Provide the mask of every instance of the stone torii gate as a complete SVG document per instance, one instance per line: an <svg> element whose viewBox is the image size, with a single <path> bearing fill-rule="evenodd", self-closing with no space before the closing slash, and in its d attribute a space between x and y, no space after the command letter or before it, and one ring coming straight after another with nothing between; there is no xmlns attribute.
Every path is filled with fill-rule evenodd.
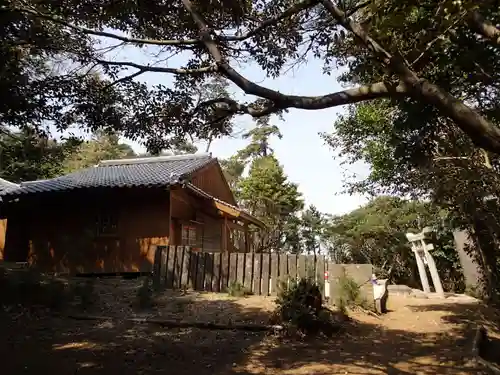
<svg viewBox="0 0 500 375"><path fill-rule="evenodd" d="M427 233L432 232L431 228L425 227L421 232L416 234L410 233L406 233L407 240L411 243L412 249L415 255L420 278L423 290L426 293L430 293L430 287L425 265L427 264L433 283L435 291L438 296L443 298L445 297L441 282L434 259L433 258L429 251L434 249L434 245L425 243L425 238Z"/></svg>

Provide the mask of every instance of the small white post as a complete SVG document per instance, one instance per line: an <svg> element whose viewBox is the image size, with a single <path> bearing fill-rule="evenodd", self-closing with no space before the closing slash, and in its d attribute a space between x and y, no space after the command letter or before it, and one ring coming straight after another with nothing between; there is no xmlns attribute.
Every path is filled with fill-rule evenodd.
<svg viewBox="0 0 500 375"><path fill-rule="evenodd" d="M429 250L432 250L434 248L432 244L426 244L423 238L421 241L427 261L427 262L433 283L435 291L440 297L444 298L444 291L442 285L433 256L430 254Z"/></svg>
<svg viewBox="0 0 500 375"><path fill-rule="evenodd" d="M422 287L424 292L429 293L430 293L430 288L429 281L427 275L424 261L422 255L422 253L417 246L413 243L412 244L412 248L415 256L420 279L421 281Z"/></svg>
<svg viewBox="0 0 500 375"><path fill-rule="evenodd" d="M407 233L406 236L411 245L416 258L417 265L422 286L424 292L429 293L430 291L430 287L426 272L425 263L427 263L436 293L439 297L444 297L444 293L439 275L433 258L429 251L434 248L432 244L425 244L425 235L432 230L426 227L419 234Z"/></svg>

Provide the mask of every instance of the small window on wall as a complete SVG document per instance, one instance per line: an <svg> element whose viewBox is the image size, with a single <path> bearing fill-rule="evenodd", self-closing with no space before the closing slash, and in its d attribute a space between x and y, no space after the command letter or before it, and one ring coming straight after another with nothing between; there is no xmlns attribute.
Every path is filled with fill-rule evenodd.
<svg viewBox="0 0 500 375"><path fill-rule="evenodd" d="M185 246L196 247L197 245L197 236L196 227L194 226L186 225L182 225L182 245Z"/></svg>
<svg viewBox="0 0 500 375"><path fill-rule="evenodd" d="M116 216L108 213L102 213L97 216L96 223L96 236L112 236L117 234L118 230L118 221Z"/></svg>

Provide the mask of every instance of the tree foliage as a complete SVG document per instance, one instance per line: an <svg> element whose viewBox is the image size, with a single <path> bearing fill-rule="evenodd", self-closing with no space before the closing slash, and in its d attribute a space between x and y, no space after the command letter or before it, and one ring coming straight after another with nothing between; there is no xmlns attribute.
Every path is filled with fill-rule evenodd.
<svg viewBox="0 0 500 375"><path fill-rule="evenodd" d="M316 255L320 251L322 239L324 238L325 221L324 215L314 206L310 205L307 209L302 212L300 219L300 235L303 247L305 252Z"/></svg>
<svg viewBox="0 0 500 375"><path fill-rule="evenodd" d="M64 168L66 173L93 166L103 160L120 159L137 156L136 155L132 148L127 144L120 142L117 134L112 133L96 132L91 138L90 140L83 142L77 150L66 158L64 162Z"/></svg>
<svg viewBox="0 0 500 375"><path fill-rule="evenodd" d="M350 106L347 113L336 121L334 132L325 135L325 139L348 163L363 162L369 164L371 171L367 179L359 181L347 181L349 191L375 194L386 193L408 196L429 198L440 207L448 211L455 227L467 229L473 233L476 245L470 252L484 271L485 290L487 299L496 299L500 279L498 264L499 227L496 219L500 206L485 199L499 196L498 157L476 146L481 145L456 128L456 122L440 113L435 105L424 101L380 99ZM411 2L380 1L372 8L365 9L370 33L404 57L417 73L457 97L483 116L497 129L499 121L498 92L499 72L498 62L499 50L498 39L491 39L499 16L498 2L486 1L479 11L474 2ZM349 68L342 77L342 81L360 84L386 78L388 72L376 66L352 39L348 48L340 48L344 62Z"/></svg>
<svg viewBox="0 0 500 375"><path fill-rule="evenodd" d="M282 250L284 244L290 241L287 237L288 221L294 217L303 206L301 194L298 190L297 184L288 181L282 167L274 155L270 155L253 160L249 168L248 176L241 180L238 185L239 191L238 197L242 206L246 208L249 212L263 221L268 225L268 230L262 237L260 246L262 249L279 251Z"/></svg>
<svg viewBox="0 0 500 375"><path fill-rule="evenodd" d="M17 132L3 130L0 136L0 177L12 182L19 182L53 178L66 173L96 165L99 161L107 159L117 159L136 156L130 145L120 143L117 134L96 133L89 141L82 141L76 138L69 138L58 141L43 135L32 133L25 129Z"/></svg>
<svg viewBox="0 0 500 375"><path fill-rule="evenodd" d="M412 107L437 120L449 119L478 145L496 152L500 151L500 132L490 115L497 110L499 29L495 26L499 20L498 3L494 0L482 2L444 0L408 1L256 0L226 0L214 1L188 0L140 2L126 1L117 6L113 1L56 1L8 0L2 6L2 66L0 80L3 97L10 98L0 109L2 123L23 126L40 126L51 120L60 130L75 125L94 129L103 127L124 133L127 137L144 140L151 150L163 149L189 136L211 139L231 133L231 121L224 121L236 115L263 117L292 108L315 110L379 98L390 98ZM270 77L278 77L286 66L305 62L313 57L324 60L326 73L331 73L334 63L348 68L349 81L361 85L355 88L311 97L286 94L263 86L241 75L237 67L250 62L259 67ZM256 98L250 102L237 101L223 93L212 99L199 100L199 88L215 76L224 77L245 93ZM110 54L121 47L135 48L152 54L151 62L145 64L131 58L132 54L120 61ZM148 86L138 80L145 73L173 75L173 82L169 87L159 83ZM437 128L421 127L422 134L432 134ZM460 82L467 82L467 92L455 89ZM180 54L184 57L180 64L170 59Z"/></svg>
<svg viewBox="0 0 500 375"><path fill-rule="evenodd" d="M424 226L430 226L436 230L436 237L433 241L435 249L432 253L434 257L441 277L447 290L463 291L464 287L463 277L460 264L454 247L453 238L446 213L433 204L417 201L410 201L399 198L386 196L381 196L374 199L364 206L345 215L334 217L327 227L327 237L332 244L330 248L332 258L341 263L372 263L379 278L389 278L392 283L408 285L421 288L414 255L406 237L407 232L418 233Z"/></svg>
<svg viewBox="0 0 500 375"><path fill-rule="evenodd" d="M64 172L64 163L68 156L77 150L79 146L79 141L75 139L70 139L59 141L43 136L31 133L26 130L15 132L5 129L0 133L0 178L16 183L24 181L52 178Z"/></svg>

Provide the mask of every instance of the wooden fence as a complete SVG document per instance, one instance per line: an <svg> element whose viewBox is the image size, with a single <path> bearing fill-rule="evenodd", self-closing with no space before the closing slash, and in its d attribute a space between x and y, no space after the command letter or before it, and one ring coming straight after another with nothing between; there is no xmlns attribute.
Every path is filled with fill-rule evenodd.
<svg viewBox="0 0 500 375"><path fill-rule="evenodd" d="M157 285L171 289L177 289L186 288L200 291L225 292L232 283L239 283L254 294L259 295L273 295L277 293L281 281L286 281L294 278L311 277L324 286L326 272L328 274L329 296L335 296L339 278L345 273L357 283L362 286L362 292L372 299L373 289L369 281L372 274L372 266L368 264L351 264L343 265L327 262L324 256L259 253L195 252L186 247L178 246L158 246L155 257L154 274L154 280ZM321 288L324 294L326 288Z"/></svg>

